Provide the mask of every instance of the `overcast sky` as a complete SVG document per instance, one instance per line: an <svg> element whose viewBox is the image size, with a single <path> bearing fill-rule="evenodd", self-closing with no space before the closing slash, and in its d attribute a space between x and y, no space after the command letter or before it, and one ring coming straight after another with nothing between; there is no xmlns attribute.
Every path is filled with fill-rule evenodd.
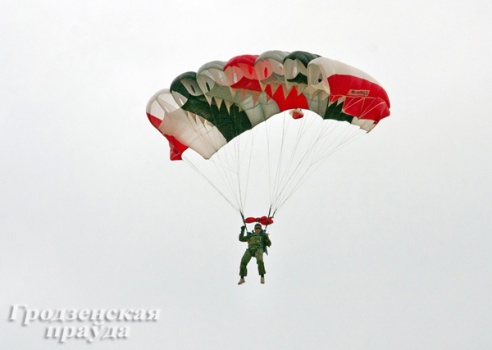
<svg viewBox="0 0 492 350"><path fill-rule="evenodd" d="M490 85L492 77L492 4L489 0L461 1L278 1L116 1L112 0L38 1L0 0L0 308L0 345L6 349L60 349L55 339L45 339L46 329L54 324L37 319L24 328L19 320L9 321L11 305L24 305L33 310L161 309L157 322L105 322L105 326L130 327L129 339L87 341L69 338L63 349L445 349L492 349L492 223L492 187ZM284 206L269 231L273 245L266 259L267 283L261 286L252 260L246 285L237 286L239 262L246 245L237 241L241 218L204 180L183 163L169 161L169 145L145 118L145 106L150 97L184 71L196 71L202 64L243 54L258 54L268 50L307 51L348 63L374 76L385 88L391 100L391 116L383 120L373 131L335 153ZM56 322L62 327L92 327L90 322Z"/></svg>

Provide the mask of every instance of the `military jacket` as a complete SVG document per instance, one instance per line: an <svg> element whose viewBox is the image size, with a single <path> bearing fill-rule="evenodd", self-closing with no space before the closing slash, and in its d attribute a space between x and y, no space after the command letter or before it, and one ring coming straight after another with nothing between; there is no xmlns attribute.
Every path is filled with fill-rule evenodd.
<svg viewBox="0 0 492 350"><path fill-rule="evenodd" d="M247 232L246 236L244 233L244 229L243 228L239 236L239 240L243 242L248 242L248 249L252 250L261 249L266 253L267 251L267 247L271 246L271 242L268 235L263 231L258 234L255 232Z"/></svg>

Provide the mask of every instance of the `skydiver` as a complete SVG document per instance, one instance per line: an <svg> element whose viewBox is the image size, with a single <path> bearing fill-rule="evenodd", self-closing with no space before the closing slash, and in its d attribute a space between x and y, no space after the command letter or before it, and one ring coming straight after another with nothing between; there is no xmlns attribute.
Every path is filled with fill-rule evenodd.
<svg viewBox="0 0 492 350"><path fill-rule="evenodd" d="M244 242L248 242L248 246L240 262L240 279L238 283L240 285L246 282L244 278L247 274L247 266L252 257L255 257L257 262L259 275L261 276L261 283L264 284L265 280L264 276L266 272L265 270L263 258L263 252L267 253L267 247L272 245L267 233L263 229L260 223L255 224L253 232L247 232L246 237L244 234L247 226L242 226L238 241Z"/></svg>

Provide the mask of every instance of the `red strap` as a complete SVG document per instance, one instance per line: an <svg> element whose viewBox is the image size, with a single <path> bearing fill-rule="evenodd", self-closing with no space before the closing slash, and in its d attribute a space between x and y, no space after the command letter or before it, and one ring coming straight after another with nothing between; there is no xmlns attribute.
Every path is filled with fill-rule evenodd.
<svg viewBox="0 0 492 350"><path fill-rule="evenodd" d="M244 219L245 223L252 223L257 222L263 225L270 225L274 222L272 218L264 216L260 217L256 217L258 218L252 217L248 217Z"/></svg>

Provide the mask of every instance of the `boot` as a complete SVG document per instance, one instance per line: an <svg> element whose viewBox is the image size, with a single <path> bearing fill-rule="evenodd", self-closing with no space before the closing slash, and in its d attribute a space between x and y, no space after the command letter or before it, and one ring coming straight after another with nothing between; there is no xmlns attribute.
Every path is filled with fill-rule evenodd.
<svg viewBox="0 0 492 350"><path fill-rule="evenodd" d="M238 285L240 285L244 283L245 283L245 281L244 277L241 277L238 283Z"/></svg>
<svg viewBox="0 0 492 350"><path fill-rule="evenodd" d="M261 284L265 284L265 277L263 276L261 276L261 281L260 279Z"/></svg>

